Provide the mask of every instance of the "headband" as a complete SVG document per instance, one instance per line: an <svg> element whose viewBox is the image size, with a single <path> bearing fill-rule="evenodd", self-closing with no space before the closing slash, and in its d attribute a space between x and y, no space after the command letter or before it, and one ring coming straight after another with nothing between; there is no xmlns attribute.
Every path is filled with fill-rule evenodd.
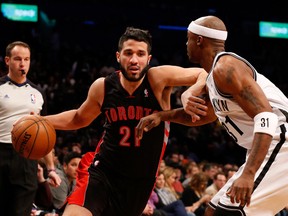
<svg viewBox="0 0 288 216"><path fill-rule="evenodd" d="M224 40L224 42L227 38L227 31L218 30L202 26L197 24L193 21L189 24L188 29L189 31L196 34L206 37L215 39Z"/></svg>

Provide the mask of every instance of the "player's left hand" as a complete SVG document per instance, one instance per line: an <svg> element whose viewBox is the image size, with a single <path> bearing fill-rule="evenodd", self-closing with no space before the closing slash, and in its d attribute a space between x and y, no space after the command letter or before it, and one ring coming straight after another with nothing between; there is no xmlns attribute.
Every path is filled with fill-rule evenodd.
<svg viewBox="0 0 288 216"><path fill-rule="evenodd" d="M234 181L232 185L229 189L226 194L230 197L230 201L233 203L240 203L240 206L245 206L245 205L249 206L250 205L251 195L253 190L254 184L254 177L248 176L240 176L239 178Z"/></svg>
<svg viewBox="0 0 288 216"><path fill-rule="evenodd" d="M48 181L50 185L54 187L58 187L61 183L61 179L58 174L54 171L50 171L52 172L49 172L48 177L49 177L47 181Z"/></svg>
<svg viewBox="0 0 288 216"><path fill-rule="evenodd" d="M137 126L136 127L136 136L138 139L142 139L143 135L143 132L147 132L151 130L153 128L159 125L161 121L161 117L157 114L159 113L153 113L153 114L141 118Z"/></svg>

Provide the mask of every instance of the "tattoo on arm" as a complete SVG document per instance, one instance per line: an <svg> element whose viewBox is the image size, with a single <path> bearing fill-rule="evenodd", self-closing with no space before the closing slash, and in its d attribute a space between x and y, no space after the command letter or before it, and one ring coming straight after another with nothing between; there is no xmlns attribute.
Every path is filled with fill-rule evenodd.
<svg viewBox="0 0 288 216"><path fill-rule="evenodd" d="M264 107L262 107L258 97L254 95L254 94L251 89L251 86L246 86L241 90L240 95L240 97L244 99L243 100L247 101L249 103L253 104L254 109L257 110L262 110L260 109Z"/></svg>

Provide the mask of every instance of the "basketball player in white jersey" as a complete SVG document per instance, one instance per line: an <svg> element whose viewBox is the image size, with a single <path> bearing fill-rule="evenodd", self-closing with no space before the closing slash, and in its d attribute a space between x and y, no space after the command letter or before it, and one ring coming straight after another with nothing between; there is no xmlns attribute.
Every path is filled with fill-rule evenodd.
<svg viewBox="0 0 288 216"><path fill-rule="evenodd" d="M231 52L225 52L225 41L227 37L226 27L222 20L214 16L206 16L191 22L188 28L187 39L187 53L191 62L200 64L209 73L206 83L208 112L203 106L204 100L191 95L191 91L182 93L182 102L185 109L177 109L153 114L142 119L137 126L139 139L143 134L143 130L147 132L161 121L169 121L194 126L205 124L218 119L228 132L239 145L247 149L246 161L218 193L214 196L205 212L205 216L245 216L273 216L283 209L287 204L288 200L288 145L287 138L288 100L285 96L274 84L261 74L245 59ZM207 112L206 116L192 120L188 114L193 115L197 109Z"/></svg>

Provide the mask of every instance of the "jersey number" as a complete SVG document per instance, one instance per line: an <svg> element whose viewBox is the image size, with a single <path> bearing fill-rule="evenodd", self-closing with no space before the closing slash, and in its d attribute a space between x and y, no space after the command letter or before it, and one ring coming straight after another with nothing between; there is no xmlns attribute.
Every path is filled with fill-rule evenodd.
<svg viewBox="0 0 288 216"><path fill-rule="evenodd" d="M243 135L243 130L242 132L238 126L237 128L237 125L228 117L230 116L226 116L225 119L225 124L223 121L222 124L231 137L233 138L236 143L238 140L234 134L230 131L229 130L227 126L227 124L229 124L241 135Z"/></svg>
<svg viewBox="0 0 288 216"><path fill-rule="evenodd" d="M131 132L129 127L125 126L124 126L119 129L119 133L122 135L122 139L120 141L119 145L122 146L130 147L131 145L132 144L128 141L131 135ZM140 147L140 141L135 135L134 139L135 147ZM135 130L136 132L136 127ZM134 134L136 134L135 132Z"/></svg>

